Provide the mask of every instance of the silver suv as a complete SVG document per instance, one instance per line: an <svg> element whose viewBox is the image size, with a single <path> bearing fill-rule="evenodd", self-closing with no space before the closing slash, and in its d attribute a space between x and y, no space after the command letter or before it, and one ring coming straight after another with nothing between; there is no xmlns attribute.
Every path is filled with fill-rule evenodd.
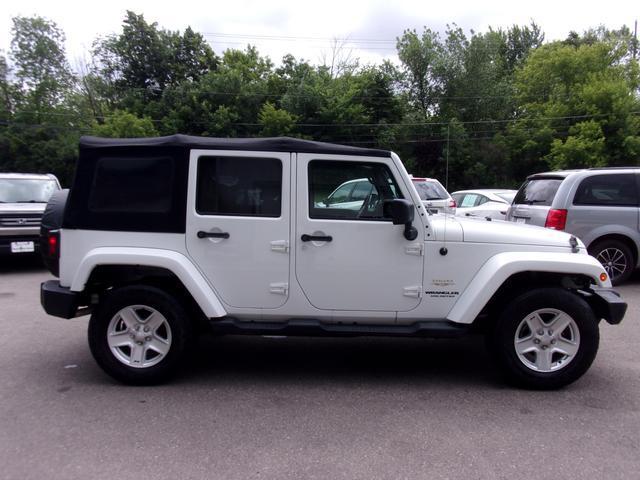
<svg viewBox="0 0 640 480"><path fill-rule="evenodd" d="M37 252L39 248L39 236L41 219L47 203L54 192L60 189L60 185L55 176L48 174L0 173L0 255L19 255Z"/></svg>
<svg viewBox="0 0 640 480"><path fill-rule="evenodd" d="M639 196L640 168L602 168L598 169L571 170L542 173L529 176L519 190L507 214L507 220L515 222L542 226L553 229L566 231L579 237L586 245L590 254L600 261L615 285L624 282L638 265L640 245L639 216Z"/></svg>

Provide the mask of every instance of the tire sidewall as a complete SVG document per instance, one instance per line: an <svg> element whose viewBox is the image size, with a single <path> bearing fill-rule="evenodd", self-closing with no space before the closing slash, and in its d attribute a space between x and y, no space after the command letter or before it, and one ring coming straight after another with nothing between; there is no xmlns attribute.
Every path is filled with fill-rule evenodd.
<svg viewBox="0 0 640 480"><path fill-rule="evenodd" d="M492 333L492 347L499 364L510 380L519 386L536 389L556 389L573 382L583 375L591 365L597 353L599 342L599 333L598 324L591 308L583 298L572 292L558 288L541 288L526 293L513 300L499 317ZM514 343L517 328L525 317L534 311L544 308L553 308L564 312L573 318L580 333L580 344L577 354L565 367L553 372L537 372L526 366L518 357Z"/></svg>
<svg viewBox="0 0 640 480"><path fill-rule="evenodd" d="M116 289L108 293L95 310L89 322L88 335L90 349L96 361L103 370L115 379L127 384L142 385L154 384L164 382L174 374L186 355L193 338L193 330L182 306L172 297L164 291L155 287L141 286L133 286ZM111 320L117 312L130 305L143 305L151 307L160 312L166 319L171 330L172 339L169 351L161 361L153 366L142 368L131 367L124 364L113 355L107 341L108 327Z"/></svg>

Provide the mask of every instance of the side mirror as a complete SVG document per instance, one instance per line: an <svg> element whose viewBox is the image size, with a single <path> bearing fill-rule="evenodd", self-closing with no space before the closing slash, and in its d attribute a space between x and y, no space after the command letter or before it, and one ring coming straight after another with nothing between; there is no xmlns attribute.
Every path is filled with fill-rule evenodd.
<svg viewBox="0 0 640 480"><path fill-rule="evenodd" d="M392 219L393 225L400 225L405 224L404 235L406 239L412 241L416 239L418 235L418 232L416 228L412 226L415 213L415 208L413 204L407 200L403 199L395 199L391 200L386 200L383 205L383 217Z"/></svg>

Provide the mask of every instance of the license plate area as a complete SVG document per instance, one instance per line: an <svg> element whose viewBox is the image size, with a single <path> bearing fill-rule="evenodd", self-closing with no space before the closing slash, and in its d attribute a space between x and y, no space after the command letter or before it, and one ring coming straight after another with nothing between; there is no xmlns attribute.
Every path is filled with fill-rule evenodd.
<svg viewBox="0 0 640 480"><path fill-rule="evenodd" d="M516 224L517 223L526 223L526 218L522 217L515 217Z"/></svg>
<svg viewBox="0 0 640 480"><path fill-rule="evenodd" d="M11 253L29 253L35 251L34 241L17 241L15 242L11 242L10 246L11 250Z"/></svg>

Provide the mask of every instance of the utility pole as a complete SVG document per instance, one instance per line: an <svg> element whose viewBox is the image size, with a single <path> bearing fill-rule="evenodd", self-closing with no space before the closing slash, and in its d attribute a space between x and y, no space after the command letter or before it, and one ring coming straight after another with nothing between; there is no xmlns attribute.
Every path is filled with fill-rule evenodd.
<svg viewBox="0 0 640 480"><path fill-rule="evenodd" d="M633 51L633 58L635 61L637 52L638 47L638 43L637 30L638 23L637 18L634 23L634 32Z"/></svg>

